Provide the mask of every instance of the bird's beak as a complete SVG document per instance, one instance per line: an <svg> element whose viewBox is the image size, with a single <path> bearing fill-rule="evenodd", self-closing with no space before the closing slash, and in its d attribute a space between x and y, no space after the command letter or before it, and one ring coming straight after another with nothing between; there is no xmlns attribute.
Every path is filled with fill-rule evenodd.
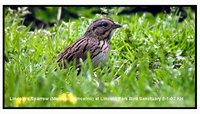
<svg viewBox="0 0 200 114"><path fill-rule="evenodd" d="M123 26L115 22L113 27L115 28L113 29L117 28L121 28Z"/></svg>

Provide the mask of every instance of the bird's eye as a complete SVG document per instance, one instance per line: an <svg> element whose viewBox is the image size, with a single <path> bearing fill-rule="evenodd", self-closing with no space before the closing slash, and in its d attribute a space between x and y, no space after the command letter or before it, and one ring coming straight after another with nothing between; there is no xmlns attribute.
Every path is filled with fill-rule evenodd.
<svg viewBox="0 0 200 114"><path fill-rule="evenodd" d="M107 27L108 25L108 23L102 23L102 26Z"/></svg>

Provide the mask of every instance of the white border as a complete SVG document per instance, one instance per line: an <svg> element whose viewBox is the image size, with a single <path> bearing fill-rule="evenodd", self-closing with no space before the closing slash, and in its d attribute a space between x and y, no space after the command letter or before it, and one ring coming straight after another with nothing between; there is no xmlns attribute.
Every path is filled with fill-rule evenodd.
<svg viewBox="0 0 200 114"><path fill-rule="evenodd" d="M57 114L66 113L76 113L85 114L89 112L90 113L97 114L112 113L117 114L126 113L130 113L134 114L139 113L158 114L162 113L163 114L167 114L171 113L180 114L186 113L186 114L190 113L191 114L195 113L200 112L199 107L198 110L194 109L158 109L160 110L152 109L121 109L123 110L116 109L118 110L112 109L65 109L67 110L59 109L40 109L42 110L36 109L38 110L30 109L22 109L24 110L16 109L17 110L4 109L2 110L3 106L2 105L2 81L3 83L2 76L3 76L2 69L2 57L3 59L2 51L3 47L2 46L2 38L3 36L2 31L3 31L2 27L3 23L2 24L3 19L2 10L2 5L53 5L103 5L198 5L197 10L197 36L197 47L198 51L197 56L197 61L199 62L200 58L199 53L200 45L198 45L200 43L198 39L199 35L198 32L200 29L199 21L198 21L200 14L200 0L1 0L0 3L0 15L1 13L0 22L0 56L0 63L1 61L0 68L0 78L1 82L0 93L0 104L1 108L0 113L12 113L10 114L17 113L24 114L31 113L35 114L36 113L50 113L48 114L55 113L59 113ZM200 82L196 85L198 86L197 95L199 97L200 92ZM198 73L198 71L200 66L199 63L197 65L198 68L196 69ZM199 103L199 98L198 98L198 102L197 106L200 106ZM197 75L197 77L198 82L200 78Z"/></svg>
<svg viewBox="0 0 200 114"><path fill-rule="evenodd" d="M177 5L179 4L184 5L188 4L186 5L198 4L196 3L200 0L1 0L2 2L2 4L13 5L18 4L25 5L29 4L36 5L53 5L51 4L58 5L148 5L163 5L170 4Z"/></svg>

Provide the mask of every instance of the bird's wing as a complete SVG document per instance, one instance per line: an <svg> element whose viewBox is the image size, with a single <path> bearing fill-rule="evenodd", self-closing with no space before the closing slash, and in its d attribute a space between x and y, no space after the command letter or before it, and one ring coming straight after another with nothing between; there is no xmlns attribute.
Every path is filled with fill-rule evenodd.
<svg viewBox="0 0 200 114"><path fill-rule="evenodd" d="M79 59L82 58L80 59L85 60L87 56L87 52L88 52L92 45L94 45L94 41L86 37L85 37L83 38L82 38L78 40L65 49L64 51L59 54L58 64L64 64L64 67L66 67L66 62L69 62L75 59L77 60L77 63L79 63Z"/></svg>

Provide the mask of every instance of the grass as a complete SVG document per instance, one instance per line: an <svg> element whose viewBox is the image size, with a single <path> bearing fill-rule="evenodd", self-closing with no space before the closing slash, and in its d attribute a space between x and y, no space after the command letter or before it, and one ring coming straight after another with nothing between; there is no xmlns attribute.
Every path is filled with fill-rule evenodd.
<svg viewBox="0 0 200 114"><path fill-rule="evenodd" d="M67 69L54 71L58 66L56 63L58 53L73 42L82 36L90 23L97 18L104 16L100 15L96 15L90 19L82 17L82 18L65 22L50 28L43 28L30 31L30 26L23 26L22 11L12 11L6 10L4 14L4 102L4 107L15 107L19 106L26 107L194 107L195 105L195 17L195 13L188 9L188 17L180 24L175 12L168 14L162 13L154 16L149 13L137 13L133 15L110 15L110 18L124 25L124 28L116 30L111 40L112 48L106 65L102 67L93 68L89 59L83 63L83 69L79 76L76 76L76 71L73 65L68 65ZM42 98L59 98L63 95L68 100L42 100ZM20 97L29 98L29 100L20 100ZM161 98L161 102L152 98ZM112 98L121 98L122 99L110 100ZM74 99L69 97L71 95Z"/></svg>

